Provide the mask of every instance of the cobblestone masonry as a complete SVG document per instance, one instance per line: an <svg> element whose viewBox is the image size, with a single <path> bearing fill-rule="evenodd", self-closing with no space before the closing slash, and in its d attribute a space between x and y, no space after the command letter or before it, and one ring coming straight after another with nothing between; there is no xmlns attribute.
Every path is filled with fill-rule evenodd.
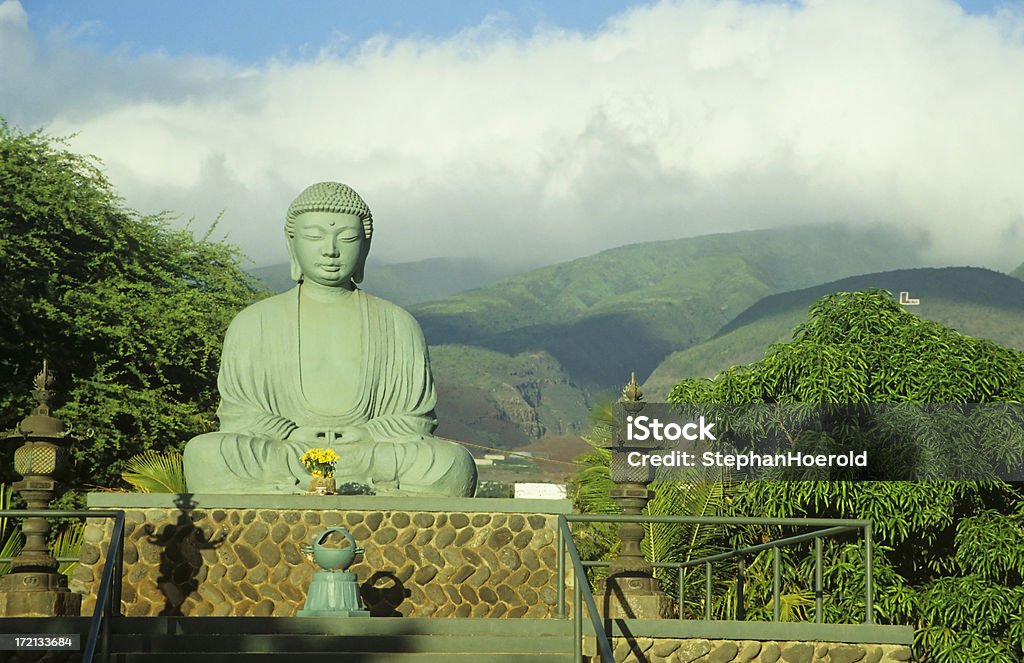
<svg viewBox="0 0 1024 663"><path fill-rule="evenodd" d="M194 509L185 514L173 508L127 510L124 559L123 610L129 617L177 614L188 616L291 616L303 606L311 578L317 567L302 551L315 535L332 526L346 527L366 553L349 569L357 574L363 598L374 616L533 618L553 617L556 603L556 516L539 514L243 509ZM94 518L87 525L80 563L72 578L71 589L84 593L83 614L91 614L113 522Z"/></svg>
<svg viewBox="0 0 1024 663"><path fill-rule="evenodd" d="M613 639L614 657L617 663L860 663L887 663L911 661L911 648L903 645L849 644L819 642L706 640L700 639L653 638L638 637L633 639L617 638ZM595 657L595 643L593 637L585 640L584 653L588 656Z"/></svg>

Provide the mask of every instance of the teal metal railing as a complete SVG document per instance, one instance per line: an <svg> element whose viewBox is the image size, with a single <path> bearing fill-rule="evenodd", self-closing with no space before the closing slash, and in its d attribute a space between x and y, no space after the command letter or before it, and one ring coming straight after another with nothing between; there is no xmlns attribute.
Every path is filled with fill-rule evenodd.
<svg viewBox="0 0 1024 663"><path fill-rule="evenodd" d="M46 510L0 510L0 517L22 518L27 517L60 518L114 518L114 525L102 573L96 601L85 645L83 649L82 663L92 663L98 644L102 638L104 660L109 660L108 642L109 638L109 620L104 617L121 616L121 583L122 579L125 512L121 510Z"/></svg>
<svg viewBox="0 0 1024 663"><path fill-rule="evenodd" d="M823 624L823 538L858 531L863 535L865 578L864 591L865 605L864 624L874 624L873 551L872 521L859 519L825 519L671 516L614 515L604 514L575 514L563 517L569 522L688 524L713 525L751 525L808 528L813 530L760 544L678 563L652 563L653 568L672 568L678 570L678 585L679 619L684 619L684 569L703 566L705 575L704 620L712 621L713 563L736 558L738 563L737 584L737 619L743 620L745 611L743 586L745 557L769 549L773 549L772 570L772 615L775 622L781 621L781 548L814 540L815 555L814 571L815 623ZM560 575L556 609L559 615L565 614L564 570ZM585 568L610 567L611 561L581 561Z"/></svg>
<svg viewBox="0 0 1024 663"><path fill-rule="evenodd" d="M595 633L597 649L601 663L615 663L609 637L597 608L586 572L571 534L566 516L560 515L558 519L558 549L557 563L559 580L558 585L558 616L564 618L566 612L565 599L565 558L567 553L573 566L574 580L573 584L574 590L573 615L574 627L574 660L578 661L582 660L583 626L583 606L585 605Z"/></svg>

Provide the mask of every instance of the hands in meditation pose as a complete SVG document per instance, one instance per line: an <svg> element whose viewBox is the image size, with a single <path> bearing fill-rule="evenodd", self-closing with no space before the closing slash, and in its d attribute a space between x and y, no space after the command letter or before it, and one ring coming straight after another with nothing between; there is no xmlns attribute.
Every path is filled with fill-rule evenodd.
<svg viewBox="0 0 1024 663"><path fill-rule="evenodd" d="M302 493L310 479L299 458L310 447L333 448L340 457L334 473L338 484L353 483L371 486L378 494L473 496L476 484L476 467L469 452L459 444L433 437L436 396L422 331L412 316L398 306L358 290L373 230L371 213L356 191L340 183L324 182L309 186L288 208L286 230L293 279L300 281L294 289L251 305L236 316L226 333L218 381L220 430L195 437L185 447L184 462L187 486L192 493Z"/></svg>

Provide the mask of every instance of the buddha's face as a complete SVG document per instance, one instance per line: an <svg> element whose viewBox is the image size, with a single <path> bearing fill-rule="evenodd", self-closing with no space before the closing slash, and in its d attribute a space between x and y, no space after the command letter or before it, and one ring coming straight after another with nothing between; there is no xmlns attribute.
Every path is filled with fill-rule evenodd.
<svg viewBox="0 0 1024 663"><path fill-rule="evenodd" d="M294 235L289 243L292 259L298 266L304 278L323 286L334 287L346 286L351 283L353 275L357 272L363 259L363 246L365 242L362 220L356 215L327 212L307 212L296 217L294 221Z"/></svg>

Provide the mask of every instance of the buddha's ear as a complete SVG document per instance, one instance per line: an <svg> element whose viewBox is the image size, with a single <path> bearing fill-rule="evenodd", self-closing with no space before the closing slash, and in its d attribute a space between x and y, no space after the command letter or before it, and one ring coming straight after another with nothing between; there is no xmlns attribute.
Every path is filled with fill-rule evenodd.
<svg viewBox="0 0 1024 663"><path fill-rule="evenodd" d="M293 281L298 282L302 280L303 275L298 262L295 256L292 242L293 240L291 236L286 236L286 244L290 259L290 274Z"/></svg>
<svg viewBox="0 0 1024 663"><path fill-rule="evenodd" d="M364 278L364 269L370 246L370 240L366 239L362 244L360 252L358 266L352 277L352 282L358 284L362 282Z"/></svg>

